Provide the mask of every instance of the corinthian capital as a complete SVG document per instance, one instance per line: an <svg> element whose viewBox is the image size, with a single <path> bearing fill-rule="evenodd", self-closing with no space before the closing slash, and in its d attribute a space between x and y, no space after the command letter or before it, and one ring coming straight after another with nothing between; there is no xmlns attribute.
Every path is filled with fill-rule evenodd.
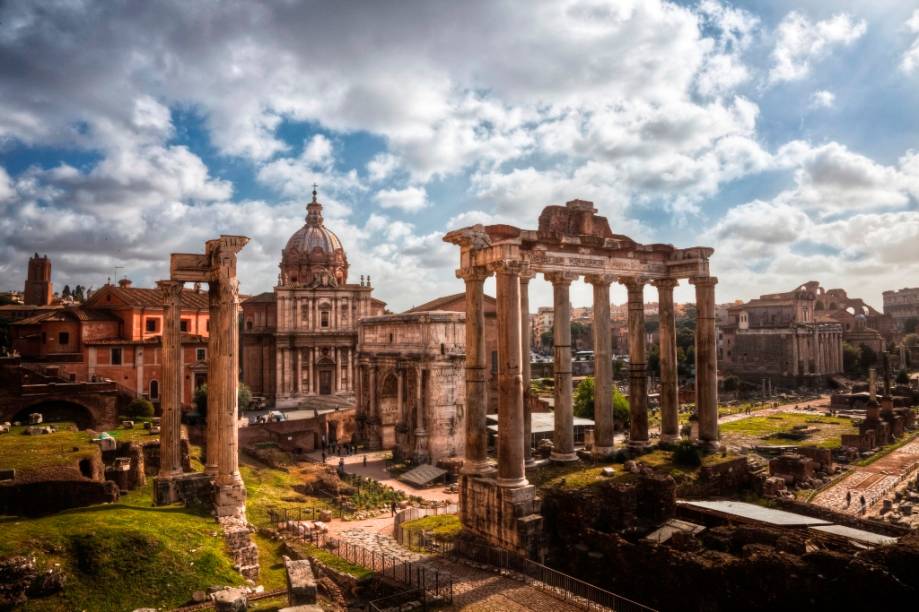
<svg viewBox="0 0 919 612"><path fill-rule="evenodd" d="M620 283L626 286L629 291L643 291L644 285L648 282L647 278L639 276L630 276L628 277L623 277L619 279Z"/></svg>
<svg viewBox="0 0 919 612"><path fill-rule="evenodd" d="M569 285L580 277L577 273L568 271L558 271L556 272L544 272L543 275L545 280L555 285Z"/></svg>
<svg viewBox="0 0 919 612"><path fill-rule="evenodd" d="M499 260L490 263L488 267L497 274L505 274L519 276L527 267L522 261L514 260Z"/></svg>
<svg viewBox="0 0 919 612"><path fill-rule="evenodd" d="M468 283L471 282L482 282L491 276L491 272L483 266L473 266L475 267L464 268L456 270L456 277L462 279Z"/></svg>
<svg viewBox="0 0 919 612"><path fill-rule="evenodd" d="M678 286L679 282L677 279L671 278L662 278L653 280L651 284L655 286L659 291L671 291Z"/></svg>
<svg viewBox="0 0 919 612"><path fill-rule="evenodd" d="M161 280L156 283L163 298L164 304L169 305L177 304L180 302L181 294L184 284L183 282L171 280Z"/></svg>
<svg viewBox="0 0 919 612"><path fill-rule="evenodd" d="M705 287L714 287L718 281L717 277L709 276L692 277L689 280L690 283L696 286Z"/></svg>
<svg viewBox="0 0 919 612"><path fill-rule="evenodd" d="M616 281L617 277L612 274L591 274L585 276L585 280L590 284L594 285L607 286Z"/></svg>

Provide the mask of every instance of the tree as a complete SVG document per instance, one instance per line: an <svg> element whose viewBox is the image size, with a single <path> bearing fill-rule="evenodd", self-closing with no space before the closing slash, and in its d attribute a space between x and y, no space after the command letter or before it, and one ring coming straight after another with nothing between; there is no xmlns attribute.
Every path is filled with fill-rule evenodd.
<svg viewBox="0 0 919 612"><path fill-rule="evenodd" d="M919 345L919 333L910 333L904 336L903 340L903 344L908 348L913 347Z"/></svg>
<svg viewBox="0 0 919 612"><path fill-rule="evenodd" d="M63 299L67 299L72 297L71 289L70 289L69 285L65 284L61 294Z"/></svg>
<svg viewBox="0 0 919 612"><path fill-rule="evenodd" d="M595 383L593 377L588 377L581 381L575 391L573 410L575 416L595 420ZM612 392L613 421L616 428L622 429L628 426L629 420L629 409L628 400L617 388L613 387Z"/></svg>
<svg viewBox="0 0 919 612"><path fill-rule="evenodd" d="M547 354L551 352L554 346L553 333L551 329L542 333L540 337L540 345L543 353Z"/></svg>
<svg viewBox="0 0 919 612"><path fill-rule="evenodd" d="M154 406L150 401L144 398L134 398L128 405L126 409L128 415L135 417L152 417L154 414Z"/></svg>
<svg viewBox="0 0 919 612"><path fill-rule="evenodd" d="M850 376L857 376L861 375L861 370L859 361L860 353L859 349L847 342L843 342L843 368L845 373Z"/></svg>
<svg viewBox="0 0 919 612"><path fill-rule="evenodd" d="M659 345L655 343L650 346L647 357L647 362L648 374L658 377L660 376L660 358Z"/></svg>
<svg viewBox="0 0 919 612"><path fill-rule="evenodd" d="M206 382L196 389L194 393L193 402L198 413L206 419L207 415L207 403L208 387ZM251 404L252 396L250 388L246 384L239 382L237 393L238 411L241 412L247 410Z"/></svg>
<svg viewBox="0 0 919 612"><path fill-rule="evenodd" d="M896 383L903 385L908 385L910 381L908 373L905 369L901 369L897 374L896 379Z"/></svg>
<svg viewBox="0 0 919 612"><path fill-rule="evenodd" d="M905 320L903 326L903 331L908 334L915 333L919 327L919 318L914 317L910 317Z"/></svg>
<svg viewBox="0 0 919 612"><path fill-rule="evenodd" d="M73 290L72 295L74 301L82 303L85 299L84 288L80 285L76 285Z"/></svg>

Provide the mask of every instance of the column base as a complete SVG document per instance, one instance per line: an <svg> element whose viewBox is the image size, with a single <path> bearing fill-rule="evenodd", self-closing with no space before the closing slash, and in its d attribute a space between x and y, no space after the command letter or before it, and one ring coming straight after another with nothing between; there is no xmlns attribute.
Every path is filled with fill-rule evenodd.
<svg viewBox="0 0 919 612"><path fill-rule="evenodd" d="M669 444L674 444L680 441L681 438L679 434L664 434L662 433L659 439L660 443Z"/></svg>
<svg viewBox="0 0 919 612"><path fill-rule="evenodd" d="M225 476L217 480L214 507L216 517L234 517L245 518L245 510L246 492L244 484L239 474L235 474L230 476Z"/></svg>
<svg viewBox="0 0 919 612"><path fill-rule="evenodd" d="M536 465L536 460L531 456L526 458L525 457L524 463L525 467L532 467Z"/></svg>
<svg viewBox="0 0 919 612"><path fill-rule="evenodd" d="M615 450L613 446L603 447L597 446L592 450L592 454L596 457L601 458L607 458L611 457L615 454Z"/></svg>
<svg viewBox="0 0 919 612"><path fill-rule="evenodd" d="M647 440L628 440L628 449L635 451L643 451L650 446L650 442Z"/></svg>
<svg viewBox="0 0 919 612"><path fill-rule="evenodd" d="M561 463L567 463L575 461L579 459L576 453L573 452L569 453L564 453L552 451L550 455L550 460L554 462Z"/></svg>
<svg viewBox="0 0 919 612"><path fill-rule="evenodd" d="M495 479L499 487L506 489L518 488L528 486L529 484L528 480L524 477L508 479L499 477Z"/></svg>
<svg viewBox="0 0 919 612"><path fill-rule="evenodd" d="M704 440L700 439L696 442L704 449L710 451L716 451L720 448L721 444L719 440Z"/></svg>
<svg viewBox="0 0 919 612"><path fill-rule="evenodd" d="M488 460L474 461L475 462L466 460L461 470L461 474L472 476L493 476L497 469Z"/></svg>
<svg viewBox="0 0 919 612"><path fill-rule="evenodd" d="M503 488L495 479L463 476L460 481L459 505L463 529L459 539L469 542L477 542L492 548L506 549L525 557L541 561L544 555L544 545L542 531L542 517L539 513L541 504L532 484L514 488ZM462 545L456 548L462 553Z"/></svg>

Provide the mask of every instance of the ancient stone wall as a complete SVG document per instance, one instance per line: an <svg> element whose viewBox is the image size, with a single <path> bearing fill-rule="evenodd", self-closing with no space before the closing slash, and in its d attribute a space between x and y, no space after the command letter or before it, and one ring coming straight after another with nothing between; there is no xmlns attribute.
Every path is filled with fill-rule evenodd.
<svg viewBox="0 0 919 612"><path fill-rule="evenodd" d="M102 482L86 480L67 480L63 481L48 481L0 484L0 515L39 516L55 513L67 509L117 501L119 497L118 485L109 481Z"/></svg>

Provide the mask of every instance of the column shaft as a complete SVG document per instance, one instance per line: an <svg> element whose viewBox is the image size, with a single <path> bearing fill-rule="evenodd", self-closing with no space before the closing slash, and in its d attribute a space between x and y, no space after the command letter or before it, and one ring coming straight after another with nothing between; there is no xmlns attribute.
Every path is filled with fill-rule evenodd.
<svg viewBox="0 0 919 612"><path fill-rule="evenodd" d="M483 268L471 268L458 271L457 276L464 279L466 308L465 327L465 349L466 353L465 366L466 402L465 427L465 456L463 470L465 474L482 474L490 471L487 456L487 436L486 421L487 399L484 300L483 282L491 274Z"/></svg>
<svg viewBox="0 0 919 612"><path fill-rule="evenodd" d="M699 440L710 446L716 446L719 438L718 423L717 370L717 352L715 316L715 296L714 287L718 280L714 276L690 279L696 289L697 322L695 346L696 384L696 401L699 424Z"/></svg>
<svg viewBox="0 0 919 612"><path fill-rule="evenodd" d="M183 284L175 281L161 281L157 283L163 297L164 308L162 342L162 379L161 408L160 461L159 477L171 477L182 473L181 456L181 361L180 357L181 345L180 319L181 311L181 293Z"/></svg>
<svg viewBox="0 0 919 612"><path fill-rule="evenodd" d="M613 452L614 426L612 400L612 371L610 321L610 287L613 277L606 275L587 276L588 281L593 285L593 326L595 383L594 402L595 442L594 455L607 456Z"/></svg>
<svg viewBox="0 0 919 612"><path fill-rule="evenodd" d="M525 475L523 451L524 442L523 399L521 370L520 311L519 280L520 266L519 262L502 262L495 267L497 280L496 287L498 330L498 432L498 471L497 480L499 487L514 488L528 485Z"/></svg>
<svg viewBox="0 0 919 612"><path fill-rule="evenodd" d="M424 373L425 369L419 364L416 369L415 406L416 411L415 414L416 420L414 433L415 439L414 459L416 463L423 463L429 461L429 456L427 440L428 435L425 426L425 396L423 392Z"/></svg>
<svg viewBox="0 0 919 612"><path fill-rule="evenodd" d="M644 279L632 278L625 281L628 291L628 334L630 362L629 366L630 378L629 389L630 427L629 446L633 448L642 448L649 444L648 425L647 373L644 310L643 297Z"/></svg>
<svg viewBox="0 0 919 612"><path fill-rule="evenodd" d="M530 345L529 304L528 295L529 283L532 273L521 273L520 278L520 298L521 352L521 365L524 414L524 433L523 437L524 445L524 460L526 465L533 464L532 449L532 421L530 406L530 388L531 378Z"/></svg>
<svg viewBox="0 0 919 612"><path fill-rule="evenodd" d="M678 388L677 355L673 290L678 284L677 279L661 279L654 282L658 292L659 314L660 379L661 383L660 399L661 419L661 441L669 443L679 440L679 426L678 415L679 409Z"/></svg>
<svg viewBox="0 0 919 612"><path fill-rule="evenodd" d="M208 383L206 426L206 460L205 473L216 475L218 470L219 426L220 403L221 399L219 391L222 385L221 379L222 371L218 364L221 351L220 344L222 340L221 335L218 331L219 311L219 293L216 283L209 283L209 327L208 350ZM278 384L278 396L281 392L279 379Z"/></svg>
<svg viewBox="0 0 919 612"><path fill-rule="evenodd" d="M565 462L577 460L574 449L571 349L570 308L570 284L578 275L567 273L551 273L544 276L553 284L554 308L554 366L555 388L554 426L553 441L554 446L551 456L552 461Z"/></svg>

